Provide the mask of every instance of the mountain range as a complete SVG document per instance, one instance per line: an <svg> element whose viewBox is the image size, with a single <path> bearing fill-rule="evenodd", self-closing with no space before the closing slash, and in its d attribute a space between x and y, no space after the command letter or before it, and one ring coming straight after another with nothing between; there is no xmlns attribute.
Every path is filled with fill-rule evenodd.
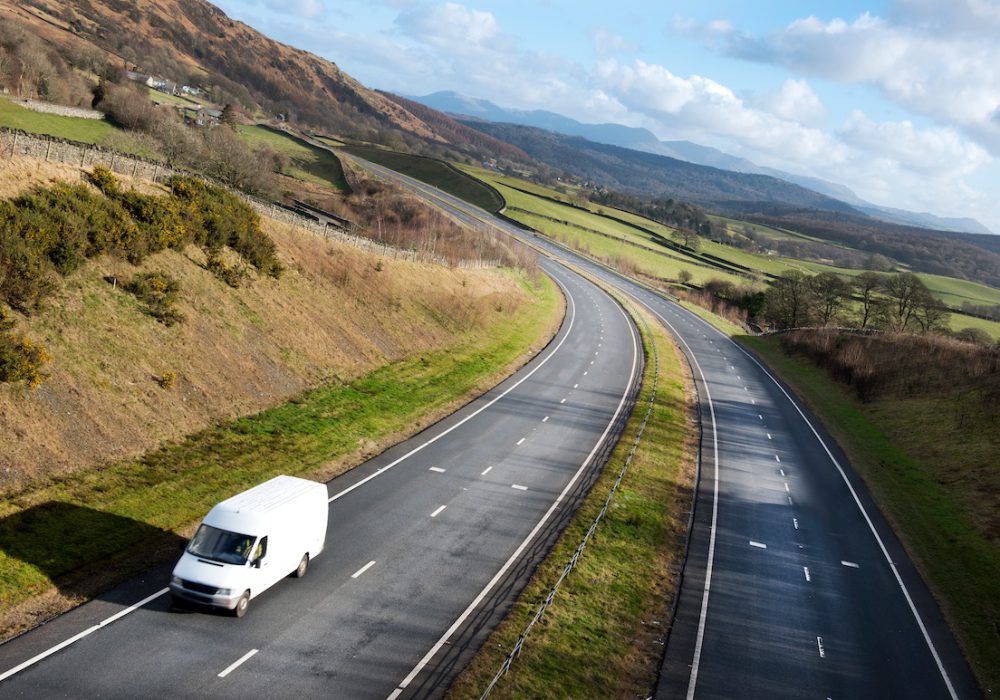
<svg viewBox="0 0 1000 700"><path fill-rule="evenodd" d="M409 99L449 114L463 118L467 123L471 120L521 125L586 139L598 143L645 152L692 163L740 173L772 176L850 205L854 210L883 221L929 229L988 234L992 232L973 218L950 218L875 205L862 199L848 187L817 178L798 175L758 165L749 160L728 154L718 149L683 140L661 140L648 129L609 123L584 123L554 112L543 110L522 110L505 108L485 99L469 97L453 91L442 91Z"/></svg>

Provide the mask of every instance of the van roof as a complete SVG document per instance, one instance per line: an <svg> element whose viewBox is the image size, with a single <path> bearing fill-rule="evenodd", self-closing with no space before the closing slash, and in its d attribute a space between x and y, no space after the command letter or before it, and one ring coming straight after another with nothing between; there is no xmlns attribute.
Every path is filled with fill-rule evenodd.
<svg viewBox="0 0 1000 700"><path fill-rule="evenodd" d="M325 486L316 482L291 476L281 475L241 493L233 496L217 504L213 510L226 511L236 513L265 513L278 509L312 490Z"/></svg>

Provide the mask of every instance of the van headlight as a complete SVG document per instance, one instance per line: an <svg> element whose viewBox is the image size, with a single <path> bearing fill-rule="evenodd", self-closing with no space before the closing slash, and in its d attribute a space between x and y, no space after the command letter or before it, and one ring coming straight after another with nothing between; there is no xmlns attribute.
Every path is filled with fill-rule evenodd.
<svg viewBox="0 0 1000 700"><path fill-rule="evenodd" d="M174 585L179 587L183 587L183 580L179 577L175 575L172 575L170 581L171 585Z"/></svg>
<svg viewBox="0 0 1000 700"><path fill-rule="evenodd" d="M227 596L231 595L232 591L232 589L228 588L220 588L216 590L217 595Z"/></svg>

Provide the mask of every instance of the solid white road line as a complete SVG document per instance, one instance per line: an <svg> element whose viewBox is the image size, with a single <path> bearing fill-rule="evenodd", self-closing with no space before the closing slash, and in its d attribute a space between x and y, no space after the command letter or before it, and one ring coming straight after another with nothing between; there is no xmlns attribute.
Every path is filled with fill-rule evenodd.
<svg viewBox="0 0 1000 700"><path fill-rule="evenodd" d="M0 682L12 676L57 652L73 644L81 639L131 613L139 608L169 592L169 588L164 588L98 623L94 625L6 671L0 675Z"/></svg>
<svg viewBox="0 0 1000 700"><path fill-rule="evenodd" d="M518 559L558 508L579 479L614 426L626 403L630 391L627 386L611 419L592 449L563 490L552 503L546 512L504 564L457 619L452 624L388 697L395 698L409 685L488 595ZM639 347L635 329L622 308L616 306L628 325L632 342L633 358L629 377L634 377L638 366Z"/></svg>
<svg viewBox="0 0 1000 700"><path fill-rule="evenodd" d="M859 564L855 563L856 562L844 561L842 559L841 564L844 566L857 569L858 567L859 569Z"/></svg>
<svg viewBox="0 0 1000 700"><path fill-rule="evenodd" d="M220 678L224 678L237 668L256 654L258 653L259 649L252 649L217 675Z"/></svg>
<svg viewBox="0 0 1000 700"><path fill-rule="evenodd" d="M958 700L958 696L921 616L906 586L898 569L867 511L861 502L860 498L837 459L799 405L777 380L770 371L766 368L749 353L734 343L740 351L760 368L785 396L815 437L842 478L894 576L897 583L920 630L936 664L951 698Z"/></svg>
<svg viewBox="0 0 1000 700"><path fill-rule="evenodd" d="M439 507L433 512L430 515L431 518L436 518L440 513L446 509L446 505L442 505Z"/></svg>
<svg viewBox="0 0 1000 700"><path fill-rule="evenodd" d="M357 579L375 564L376 562L375 560L371 560L357 571L350 577L353 579Z"/></svg>
<svg viewBox="0 0 1000 700"><path fill-rule="evenodd" d="M429 470L430 471L438 473L445 473L446 469L438 467L430 467Z"/></svg>
<svg viewBox="0 0 1000 700"><path fill-rule="evenodd" d="M557 280L555 281L564 289L570 306L570 318L566 332L562 338L547 356L542 359L538 364L523 377L496 397L452 426L419 445L381 469L329 498L327 502L332 502L342 497L380 475L443 437L494 405L527 380L553 357L559 350L570 336L575 323L575 310L576 302L566 286Z"/></svg>
<svg viewBox="0 0 1000 700"><path fill-rule="evenodd" d="M750 546L763 549L767 549L767 545L763 543L751 540L750 539L749 544Z"/></svg>
<svg viewBox="0 0 1000 700"><path fill-rule="evenodd" d="M524 491L528 490L528 487L523 485L515 484L511 484L511 488L518 490L522 490Z"/></svg>
<svg viewBox="0 0 1000 700"><path fill-rule="evenodd" d="M481 476L485 476L488 473L493 469L493 466L488 466L485 470L481 472Z"/></svg>

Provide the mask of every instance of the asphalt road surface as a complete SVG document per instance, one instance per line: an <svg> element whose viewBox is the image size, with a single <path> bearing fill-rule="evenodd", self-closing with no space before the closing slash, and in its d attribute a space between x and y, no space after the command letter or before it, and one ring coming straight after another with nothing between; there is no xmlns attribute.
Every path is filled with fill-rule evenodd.
<svg viewBox="0 0 1000 700"><path fill-rule="evenodd" d="M676 338L691 365L699 396L703 430L702 453L693 535L675 625L671 630L656 698L974 698L982 695L936 604L896 538L843 455L812 415L755 359L701 318L640 284L549 242L494 219L491 223L619 288L654 313ZM489 221L469 206L420 182L368 165L467 220Z"/></svg>

